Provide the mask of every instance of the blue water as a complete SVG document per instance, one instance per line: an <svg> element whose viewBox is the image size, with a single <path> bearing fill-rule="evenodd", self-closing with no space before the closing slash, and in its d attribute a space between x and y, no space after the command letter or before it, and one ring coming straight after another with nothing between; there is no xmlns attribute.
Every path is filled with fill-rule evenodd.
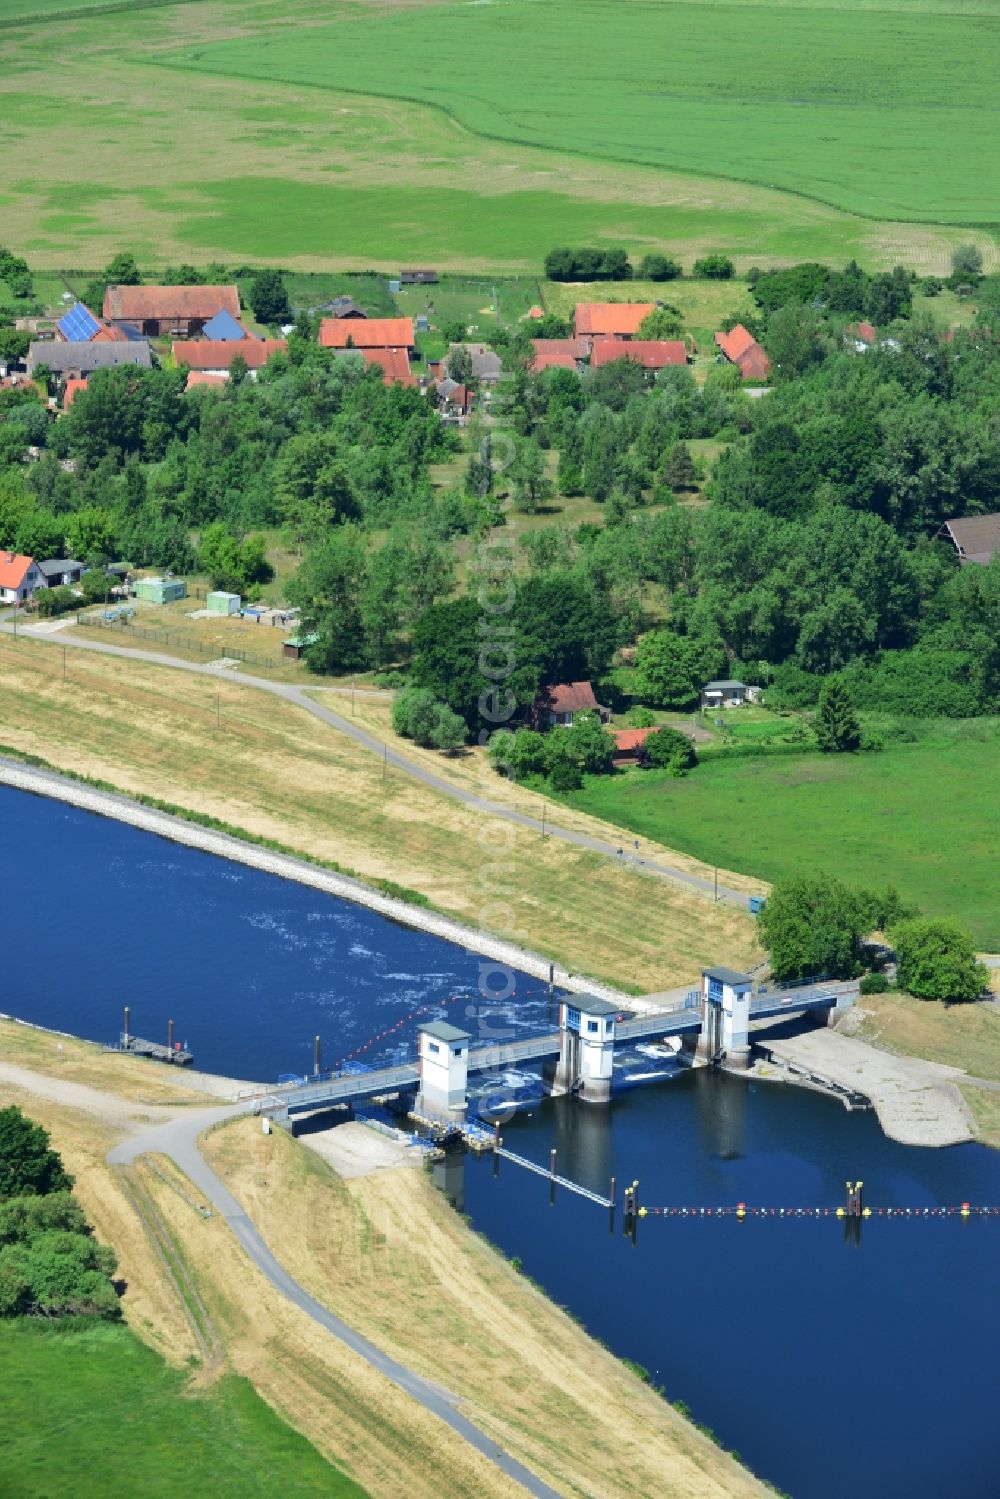
<svg viewBox="0 0 1000 1499"><path fill-rule="evenodd" d="M1000 1221L867 1221L860 1246L846 1246L838 1221L642 1219L634 1247L600 1208L562 1192L550 1208L547 1184L505 1162L496 1180L489 1157L448 1161L445 1186L484 1231L617 1353L637 1361L757 1471L798 1499L996 1499L1000 1492L995 1416L1000 1335ZM254 1079L310 1068L314 1034L320 1033L327 1065L353 1053L376 1064L412 1048L417 1020L445 1016L473 1031L552 1028L545 985L520 976L514 996L500 1005L481 995L479 958L357 907L52 802L0 788L4 873L2 1009L38 1023L101 1040L116 1038L125 1001L138 1034L162 1037L170 1015L204 1067ZM847 1178L863 1178L868 1204L918 1206L965 1201L1000 1203L1000 1154L973 1145L945 1151L909 1150L885 1139L875 1118L816 1095L699 1071L622 1095L607 1109L564 1100L543 1102L503 1127L507 1145L543 1165L556 1145L560 1173L597 1191L637 1178L646 1205L837 1205Z"/></svg>
<svg viewBox="0 0 1000 1499"><path fill-rule="evenodd" d="M312 1069L314 1035L320 1035L324 1067L348 1057L376 1065L415 1057L416 1024L445 1017L480 1038L515 1029L527 1034L553 1030L546 984L520 973L514 993L496 1001L483 988L505 991L507 984L491 963L437 938L394 923L365 908L206 854L48 799L0 787L0 819L6 875L3 905L5 943L0 1009L32 1022L104 1042L117 1040L126 1003L130 1005L132 1031L165 1042L168 1017L175 1020L175 1038L190 1045L198 1068L261 1081Z"/></svg>

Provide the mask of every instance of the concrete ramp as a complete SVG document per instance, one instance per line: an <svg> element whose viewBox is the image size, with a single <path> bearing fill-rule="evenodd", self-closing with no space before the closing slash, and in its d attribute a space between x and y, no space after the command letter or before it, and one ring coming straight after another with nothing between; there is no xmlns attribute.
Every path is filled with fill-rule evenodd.
<svg viewBox="0 0 1000 1499"><path fill-rule="evenodd" d="M907 1145L938 1147L969 1142L977 1137L976 1128L955 1081L966 1076L960 1069L880 1051L862 1041L825 1029L786 1039L754 1038L778 1065L842 1091L861 1093L871 1101L887 1136Z"/></svg>

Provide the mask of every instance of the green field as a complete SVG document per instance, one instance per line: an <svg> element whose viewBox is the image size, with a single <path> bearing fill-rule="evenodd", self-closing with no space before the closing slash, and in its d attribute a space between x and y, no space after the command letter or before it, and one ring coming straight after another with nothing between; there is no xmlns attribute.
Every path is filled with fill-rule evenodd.
<svg viewBox="0 0 1000 1499"><path fill-rule="evenodd" d="M0 1490L9 1499L38 1499L42 1496L100 1494L102 1499L211 1494L214 1499L271 1499L271 1495L363 1499L364 1491L328 1464L306 1440L285 1425L243 1379L227 1374L201 1393L189 1393L184 1375L170 1368L125 1327L85 1321L46 1323L23 1319L0 1324L0 1416L3 1426Z"/></svg>
<svg viewBox="0 0 1000 1499"><path fill-rule="evenodd" d="M967 924L984 950L1000 950L1000 909L996 896L995 871L1000 838L1000 720L972 720L922 725L918 742L863 755L780 754L741 759L712 751L685 779L671 779L658 771L634 772L612 778L589 778L584 790L561 800L714 864L770 880L821 870L867 885L895 884L904 896L928 913L951 915Z"/></svg>
<svg viewBox="0 0 1000 1499"><path fill-rule="evenodd" d="M996 237L987 227L1000 213L991 191L1000 148L989 68L1000 0L950 0L947 18L938 5L885 0L878 9L643 1L623 7L608 0L492 0L488 3L390 6L379 0L208 0L83 6L73 0L0 0L4 61L0 74L7 171L0 175L1 238L41 269L101 265L123 248L145 264L272 261L295 271L396 269L419 263L479 275L538 272L545 252L556 243L623 243L635 254L664 247L687 265L707 249L725 249L742 266L811 258L947 273L952 245L975 238L991 267L998 263ZM52 77L60 78L60 110L51 109Z"/></svg>
<svg viewBox="0 0 1000 1499"><path fill-rule="evenodd" d="M1000 13L990 4L964 16L923 9L884 13L846 1L821 9L693 4L675 0L567 0L495 0L485 5L449 2L365 15L355 5L343 6L331 26L186 49L170 60L218 74L420 101L448 112L473 134L590 156L733 178L803 194L856 213L979 224L1000 222L995 186L1000 168L1000 102L991 60L1000 50Z"/></svg>

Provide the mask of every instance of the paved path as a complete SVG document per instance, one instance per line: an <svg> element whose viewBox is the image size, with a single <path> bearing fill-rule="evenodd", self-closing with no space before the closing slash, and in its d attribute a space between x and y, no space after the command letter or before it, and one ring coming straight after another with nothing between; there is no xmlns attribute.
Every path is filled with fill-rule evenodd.
<svg viewBox="0 0 1000 1499"><path fill-rule="evenodd" d="M134 1133L109 1153L108 1162L114 1165L127 1165L144 1153L167 1154L228 1224L251 1261L290 1302L447 1425L528 1492L542 1499L558 1499L558 1492L537 1478L532 1472L459 1411L459 1397L394 1360L309 1295L282 1267L236 1200L202 1156L197 1143L198 1136L211 1125L247 1113L251 1105L245 1104L195 1112L161 1125Z"/></svg>
<svg viewBox="0 0 1000 1499"><path fill-rule="evenodd" d="M963 1143L976 1138L976 1127L955 1083L966 1079L959 1068L881 1051L864 1042L827 1028L784 1039L764 1040L764 1044L775 1060L794 1071L862 1094L871 1100L885 1134L903 1144L936 1147Z"/></svg>
<svg viewBox="0 0 1000 1499"><path fill-rule="evenodd" d="M546 812L545 821L482 797L440 776L391 747L350 720L315 701L301 687L243 674L232 678L213 666L181 661L166 654L69 637L58 642L64 646L165 667L218 680L222 678L275 695L313 715L389 765L423 785L474 810L616 860L628 866L747 911L749 895L709 879L636 854L625 833L619 846L555 824ZM11 625L2 623L0 630L11 635ZM20 634L31 633L32 627L21 626Z"/></svg>

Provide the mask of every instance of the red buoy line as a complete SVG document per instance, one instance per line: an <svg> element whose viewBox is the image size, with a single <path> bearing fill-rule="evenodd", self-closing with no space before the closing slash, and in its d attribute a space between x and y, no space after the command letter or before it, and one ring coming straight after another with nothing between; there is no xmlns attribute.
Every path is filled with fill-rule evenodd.
<svg viewBox="0 0 1000 1499"><path fill-rule="evenodd" d="M468 1001L471 996L467 994L452 995L445 999L432 1001L410 1013L370 1038L342 1057L334 1066L334 1071L339 1070L346 1062L358 1059L363 1053L385 1041L399 1031L417 1021L422 1015L438 1010L461 1000ZM515 990L504 998L516 999Z"/></svg>

